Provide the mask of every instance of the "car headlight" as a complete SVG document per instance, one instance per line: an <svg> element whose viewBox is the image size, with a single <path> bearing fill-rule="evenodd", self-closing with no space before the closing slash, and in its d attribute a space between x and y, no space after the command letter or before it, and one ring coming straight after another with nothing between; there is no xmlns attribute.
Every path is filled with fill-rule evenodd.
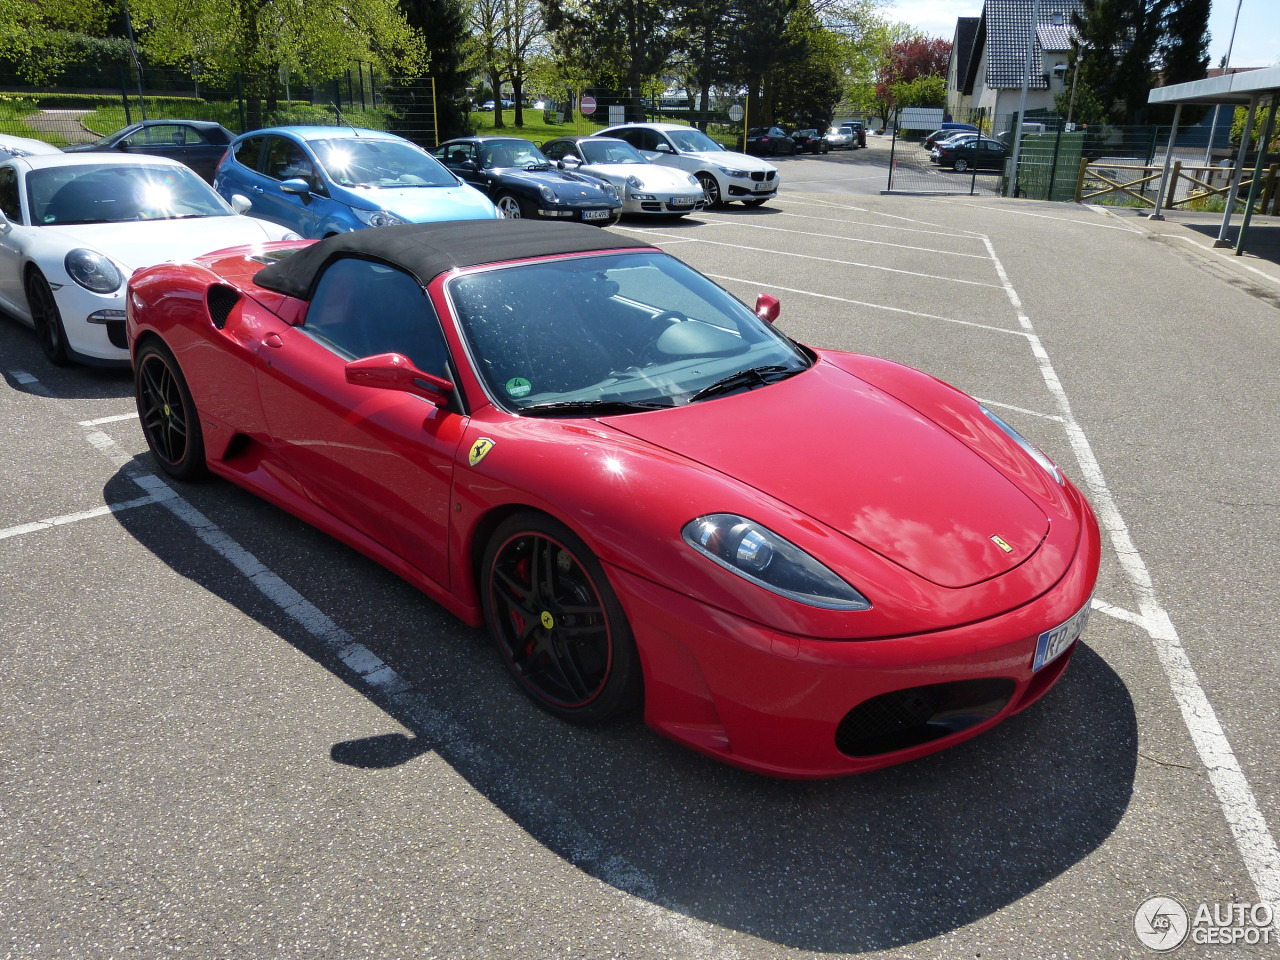
<svg viewBox="0 0 1280 960"><path fill-rule="evenodd" d="M696 518L685 525L681 533L685 542L724 568L772 592L808 605L828 609L855 611L871 609L868 599L828 568L796 546L756 522L736 514L712 514Z"/></svg>
<svg viewBox="0 0 1280 960"><path fill-rule="evenodd" d="M303 240L302 236L292 231L287 231L281 238L282 241L290 241Z"/></svg>
<svg viewBox="0 0 1280 960"><path fill-rule="evenodd" d="M371 227L388 226L402 224L408 222L386 210L368 210L352 207L352 211L361 222Z"/></svg>
<svg viewBox="0 0 1280 960"><path fill-rule="evenodd" d="M93 292L103 294L114 292L123 284L125 278L114 263L105 256L90 249L78 248L70 251L64 259L64 266L69 276L79 285Z"/></svg>
<svg viewBox="0 0 1280 960"><path fill-rule="evenodd" d="M691 186L695 188L701 189L701 184L696 177L691 174L688 174L687 178Z"/></svg>
<svg viewBox="0 0 1280 960"><path fill-rule="evenodd" d="M603 192L612 199L618 199L619 196L617 188L612 183L604 182L601 185Z"/></svg>
<svg viewBox="0 0 1280 960"><path fill-rule="evenodd" d="M628 175L626 178L626 182L632 189L643 189L644 185L642 180L637 175Z"/></svg>
<svg viewBox="0 0 1280 960"><path fill-rule="evenodd" d="M544 201L548 203L555 203L558 199L553 189L545 185L539 185L539 192Z"/></svg>
<svg viewBox="0 0 1280 960"><path fill-rule="evenodd" d="M981 411L1004 433L1043 468L1060 485L1064 484L1064 477L1061 471L1051 459L1039 449L985 406L980 404Z"/></svg>
<svg viewBox="0 0 1280 960"><path fill-rule="evenodd" d="M725 167L717 167L720 171L720 172L729 177L740 178L745 178L749 177L749 171L733 169Z"/></svg>

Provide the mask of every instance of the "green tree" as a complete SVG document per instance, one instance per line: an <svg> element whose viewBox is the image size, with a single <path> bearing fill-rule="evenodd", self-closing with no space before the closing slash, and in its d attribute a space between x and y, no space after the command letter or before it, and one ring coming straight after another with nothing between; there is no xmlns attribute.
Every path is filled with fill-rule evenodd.
<svg viewBox="0 0 1280 960"><path fill-rule="evenodd" d="M646 81L660 74L669 62L677 40L665 0L541 0L543 16L554 43L561 51L570 50L587 57L595 76L627 89L632 96L627 105L627 120L644 120L644 109L638 98Z"/></svg>
<svg viewBox="0 0 1280 960"><path fill-rule="evenodd" d="M472 129L466 84L469 72L464 65L464 49L468 34L465 8L461 0L400 0L400 7L410 27L424 38L428 75L405 76L385 86L384 95L396 112L390 128L406 136L417 135L434 124L437 142L471 133ZM434 83L435 95L429 103L425 92Z"/></svg>
<svg viewBox="0 0 1280 960"><path fill-rule="evenodd" d="M65 65L75 61L83 35L99 35L105 30L113 11L109 5L98 0L57 0L53 2L32 2L28 0L0 0L0 46L6 60L13 62L24 78L33 83L45 81L57 75Z"/></svg>
<svg viewBox="0 0 1280 960"><path fill-rule="evenodd" d="M1087 88L1105 111L1105 119L1114 123L1142 123L1147 115L1147 95L1153 84L1153 61L1161 35L1162 0L1084 0L1084 13L1074 15L1073 19L1081 38L1082 53L1078 86Z"/></svg>
<svg viewBox="0 0 1280 960"><path fill-rule="evenodd" d="M199 62L205 75L226 80L238 73L243 76L251 126L261 124L263 99L270 109L278 95L280 71L308 80L321 81L356 61L374 64L382 74L420 75L426 64L426 51L421 35L409 25L396 0L129 0L129 8L142 46L151 61L164 64Z"/></svg>

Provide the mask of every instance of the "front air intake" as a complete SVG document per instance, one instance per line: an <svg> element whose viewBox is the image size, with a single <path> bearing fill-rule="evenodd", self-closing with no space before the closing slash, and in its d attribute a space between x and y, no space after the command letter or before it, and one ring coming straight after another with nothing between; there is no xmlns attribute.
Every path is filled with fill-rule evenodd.
<svg viewBox="0 0 1280 960"><path fill-rule="evenodd" d="M219 330L224 327L232 311L241 299L240 294L231 287L220 285L213 285L208 289L206 298L208 312L213 323Z"/></svg>
<svg viewBox="0 0 1280 960"><path fill-rule="evenodd" d="M846 715L836 730L836 747L845 755L859 757L875 756L920 745L958 733L997 715L1008 703L1016 688L1014 680L1002 678L988 678L919 686L882 694L861 703Z"/></svg>

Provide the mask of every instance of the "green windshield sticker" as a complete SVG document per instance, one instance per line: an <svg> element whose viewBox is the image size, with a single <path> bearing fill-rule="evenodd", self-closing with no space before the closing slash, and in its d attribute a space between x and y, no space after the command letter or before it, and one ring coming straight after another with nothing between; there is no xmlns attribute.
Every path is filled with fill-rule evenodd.
<svg viewBox="0 0 1280 960"><path fill-rule="evenodd" d="M514 398L521 398L528 395L532 388L530 382L524 378L516 377L507 381L505 388L508 394Z"/></svg>

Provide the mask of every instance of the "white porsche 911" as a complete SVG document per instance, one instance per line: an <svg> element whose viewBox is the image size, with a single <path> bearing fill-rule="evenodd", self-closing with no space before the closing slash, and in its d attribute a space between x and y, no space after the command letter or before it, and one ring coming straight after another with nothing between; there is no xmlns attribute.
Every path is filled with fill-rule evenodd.
<svg viewBox="0 0 1280 960"><path fill-rule="evenodd" d="M16 157L0 162L0 309L35 329L42 349L52 363L62 365L74 361L95 365L128 366L129 360L125 330L125 284L134 269L172 260L184 260L225 247L298 237L282 226L239 215L189 168L176 161L155 157L60 154Z"/></svg>

